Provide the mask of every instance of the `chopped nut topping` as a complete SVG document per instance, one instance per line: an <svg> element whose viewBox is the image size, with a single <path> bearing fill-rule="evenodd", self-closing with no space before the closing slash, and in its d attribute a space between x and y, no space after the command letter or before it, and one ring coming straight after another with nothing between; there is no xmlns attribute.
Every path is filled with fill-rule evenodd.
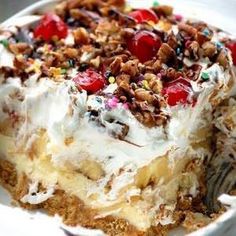
<svg viewBox="0 0 236 236"><path fill-rule="evenodd" d="M71 72L81 73L89 69L104 78L104 88L112 84L117 88L110 96L114 95L116 99L124 105L140 122L149 127L165 124L168 120L168 115L164 113L162 108L167 106L167 95L163 95L167 85L182 78L187 84L190 79L202 84L203 79L199 79L202 67L196 62L203 57L209 57L209 67L213 63L218 63L225 69L229 67L230 60L227 51L212 40L215 30L204 23L198 22L185 21L173 15L173 8L168 6L153 6L152 11L157 20L156 24L144 20L137 25L137 21L127 13L124 0L69 0L60 2L55 9L56 14L60 16L63 24L69 29L67 38L53 37L48 41L32 37L30 30L20 30L15 34L10 34L9 38L3 42L7 49L15 55L14 68L0 68L5 77L12 76L18 76L24 81L32 74L37 73L59 82L64 80L71 79ZM139 51L144 48L147 54L151 54L147 58ZM102 89L98 93L107 98ZM177 27L179 31L173 30ZM179 95L181 101L181 91ZM151 47L149 44L151 39Z"/></svg>

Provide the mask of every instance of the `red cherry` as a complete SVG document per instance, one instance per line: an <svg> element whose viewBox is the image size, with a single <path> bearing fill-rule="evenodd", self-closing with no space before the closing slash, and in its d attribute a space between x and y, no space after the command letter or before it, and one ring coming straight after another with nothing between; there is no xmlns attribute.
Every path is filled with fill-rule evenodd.
<svg viewBox="0 0 236 236"><path fill-rule="evenodd" d="M51 40L53 36L57 36L59 39L66 38L68 34L68 28L66 24L62 21L60 17L54 14L50 13L46 14L45 14L39 23L39 25L35 28L34 33L34 37L36 38L40 37L44 40L47 41Z"/></svg>
<svg viewBox="0 0 236 236"><path fill-rule="evenodd" d="M130 16L135 19L137 23L141 23L147 21L151 21L155 23L158 23L159 20L157 16L154 11L153 11L149 9L138 9L140 10L136 10L129 13L129 17Z"/></svg>
<svg viewBox="0 0 236 236"><path fill-rule="evenodd" d="M158 36L151 32L147 31L143 30L145 31L140 31L135 34L132 39L128 39L127 42L127 46L129 51L139 59L142 63L146 61L150 60L155 56L161 45L161 40Z"/></svg>
<svg viewBox="0 0 236 236"><path fill-rule="evenodd" d="M72 80L75 82L76 86L85 90L90 93L95 93L100 90L105 86L105 80L103 76L95 71L91 69L87 69L87 70L83 72L79 72L75 78Z"/></svg>
<svg viewBox="0 0 236 236"><path fill-rule="evenodd" d="M167 83L163 89L162 92L163 95L167 97L167 102L170 106L174 106L178 104L195 104L195 101L190 97L192 92L191 85L188 81L182 78L180 78L172 82Z"/></svg>
<svg viewBox="0 0 236 236"><path fill-rule="evenodd" d="M233 62L233 63L236 67L236 41L233 41L229 42L227 45L226 43L226 47L230 49L232 54Z"/></svg>

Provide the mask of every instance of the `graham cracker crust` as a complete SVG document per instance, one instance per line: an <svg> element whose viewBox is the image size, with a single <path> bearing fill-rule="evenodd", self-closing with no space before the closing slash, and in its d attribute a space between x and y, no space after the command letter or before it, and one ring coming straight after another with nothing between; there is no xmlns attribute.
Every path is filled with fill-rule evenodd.
<svg viewBox="0 0 236 236"><path fill-rule="evenodd" d="M110 236L165 236L169 230L176 227L182 223L192 208L192 204L188 202L183 202L179 204L174 214L175 224L164 226L160 225L149 228L146 232L140 231L133 226L127 221L123 219L116 218L113 216L107 216L103 218L95 218L96 214L96 211L87 207L77 196L68 194L63 190L58 189L54 191L54 196L43 202L36 205L32 205L28 203L23 203L19 200L28 193L29 180L25 174L18 174L13 164L8 161L0 159L0 184L9 191L14 201L23 208L30 210L35 210L40 209L45 210L46 213L52 216L56 214L61 216L65 224L71 226L81 225L80 226L92 229L100 229ZM194 205L199 206L200 201L196 201ZM45 188L41 185L41 191Z"/></svg>

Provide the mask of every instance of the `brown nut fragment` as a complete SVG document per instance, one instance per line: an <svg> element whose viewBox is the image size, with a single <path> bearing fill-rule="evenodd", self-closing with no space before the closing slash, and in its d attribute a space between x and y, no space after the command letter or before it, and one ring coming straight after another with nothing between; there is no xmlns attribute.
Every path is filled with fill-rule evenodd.
<svg viewBox="0 0 236 236"><path fill-rule="evenodd" d="M150 104L152 104L154 100L154 97L152 93L151 92L141 88L137 89L135 91L135 98L138 100L142 101L146 101Z"/></svg>
<svg viewBox="0 0 236 236"><path fill-rule="evenodd" d="M144 79L149 82L149 81L154 80L158 77L154 74L152 73L145 73L144 75Z"/></svg>
<svg viewBox="0 0 236 236"><path fill-rule="evenodd" d="M85 28L81 27L73 31L73 33L76 45L77 44L88 44L90 41L89 34Z"/></svg>
<svg viewBox="0 0 236 236"><path fill-rule="evenodd" d="M116 57L112 63L111 62L110 69L112 74L115 75L116 75L120 72L121 68L121 63L123 62L121 57Z"/></svg>
<svg viewBox="0 0 236 236"><path fill-rule="evenodd" d="M229 64L229 60L228 55L226 50L222 49L219 54L216 60L216 62L217 62L225 69L227 69L228 68L230 63Z"/></svg>
<svg viewBox="0 0 236 236"><path fill-rule="evenodd" d="M135 32L135 30L131 28L125 28L121 30L121 35L126 39L132 38L134 36Z"/></svg>
<svg viewBox="0 0 236 236"><path fill-rule="evenodd" d="M195 37L198 31L197 30L197 29L190 25L184 23L180 23L179 22L178 27L180 31L184 31L188 34L193 37Z"/></svg>
<svg viewBox="0 0 236 236"><path fill-rule="evenodd" d="M173 14L173 7L166 5L159 5L161 6L153 7L153 9L156 13L157 14L159 15L170 16Z"/></svg>
<svg viewBox="0 0 236 236"><path fill-rule="evenodd" d="M102 57L98 56L95 58L90 60L90 62L95 68L99 68L101 62L101 58Z"/></svg>
<svg viewBox="0 0 236 236"><path fill-rule="evenodd" d="M211 40L211 37L206 36L206 35L201 32L197 32L196 36L195 34L195 39L199 44L200 46L204 44L206 42L207 42Z"/></svg>
<svg viewBox="0 0 236 236"><path fill-rule="evenodd" d="M69 9L78 8L80 5L81 4L80 1L76 0L69 0L67 1L68 3L68 7Z"/></svg>
<svg viewBox="0 0 236 236"><path fill-rule="evenodd" d="M159 59L160 59L161 62L166 64L171 61L175 62L177 58L176 55L175 51L166 43L163 43L160 48L157 54Z"/></svg>
<svg viewBox="0 0 236 236"><path fill-rule="evenodd" d="M154 79L149 82L149 86L152 91L157 94L161 93L162 89L163 89L163 85L160 79Z"/></svg>
<svg viewBox="0 0 236 236"><path fill-rule="evenodd" d="M17 54L14 60L14 66L19 70L25 70L28 66L27 62L25 58L22 54L18 54L18 56Z"/></svg>
<svg viewBox="0 0 236 236"><path fill-rule="evenodd" d="M77 49L73 48L66 48L64 52L64 55L69 58L72 59L77 57L78 56L78 52Z"/></svg>
<svg viewBox="0 0 236 236"><path fill-rule="evenodd" d="M32 51L32 50L31 46L26 43L21 42L19 43L13 43L9 44L9 47L10 51L16 55L19 54L24 54L29 55Z"/></svg>
<svg viewBox="0 0 236 236"><path fill-rule="evenodd" d="M59 16L63 18L66 16L67 5L67 1L62 1L64 2L60 2L60 3L56 5L55 9L55 13Z"/></svg>
<svg viewBox="0 0 236 236"><path fill-rule="evenodd" d="M206 57L211 58L217 53L217 48L215 44L211 42L205 42L202 46L203 51L203 55Z"/></svg>
<svg viewBox="0 0 236 236"><path fill-rule="evenodd" d="M120 81L119 88L128 93L130 92L130 86L129 85L126 81L122 81L121 83Z"/></svg>
<svg viewBox="0 0 236 236"><path fill-rule="evenodd" d="M189 56L191 59L198 60L199 58L199 51L200 47L198 43L199 42L193 41L189 46L188 50L189 54Z"/></svg>
<svg viewBox="0 0 236 236"><path fill-rule="evenodd" d="M107 3L108 6L115 6L121 8L125 6L125 0L108 0Z"/></svg>
<svg viewBox="0 0 236 236"><path fill-rule="evenodd" d="M128 61L124 64L122 65L121 70L123 72L128 74L132 77L133 77L138 74L139 71L138 66L138 60L131 60L129 61Z"/></svg>
<svg viewBox="0 0 236 236"><path fill-rule="evenodd" d="M158 59L157 59L152 66L153 71L157 73L158 72L162 69L162 64L160 60Z"/></svg>
<svg viewBox="0 0 236 236"><path fill-rule="evenodd" d="M124 74L120 74L122 75L118 75L116 78L117 85L120 86L122 82L124 82L128 84L130 83L130 75Z"/></svg>
<svg viewBox="0 0 236 236"><path fill-rule="evenodd" d="M175 50L178 46L178 42L174 34L172 33L168 36L167 43L168 45Z"/></svg>

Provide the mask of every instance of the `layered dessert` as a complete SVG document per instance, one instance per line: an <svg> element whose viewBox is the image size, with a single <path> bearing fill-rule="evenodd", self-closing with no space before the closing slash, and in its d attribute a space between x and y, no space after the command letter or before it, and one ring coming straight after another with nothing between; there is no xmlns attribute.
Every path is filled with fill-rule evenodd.
<svg viewBox="0 0 236 236"><path fill-rule="evenodd" d="M90 1L68 0L56 5L54 11L45 13L36 22L20 27L2 27L0 34L0 177L1 183L11 194L21 207L29 209L43 209L50 215L60 214L65 224L103 230L107 235L164 235L172 228L182 225L192 231L207 224L216 217L214 213L225 210L217 203L217 198L220 193L234 193L233 172L227 171L227 187L213 189L212 184L218 178L209 173L220 166L214 160L224 159L222 148L226 140L234 139L235 132L228 120L234 119L229 108L229 119L225 119L225 109L236 102L231 99L235 83L233 64L236 63L236 43L225 33L202 22L191 21L173 13L172 7L155 4L151 9L133 9L127 6L123 0ZM234 171L232 161L229 167Z"/></svg>

